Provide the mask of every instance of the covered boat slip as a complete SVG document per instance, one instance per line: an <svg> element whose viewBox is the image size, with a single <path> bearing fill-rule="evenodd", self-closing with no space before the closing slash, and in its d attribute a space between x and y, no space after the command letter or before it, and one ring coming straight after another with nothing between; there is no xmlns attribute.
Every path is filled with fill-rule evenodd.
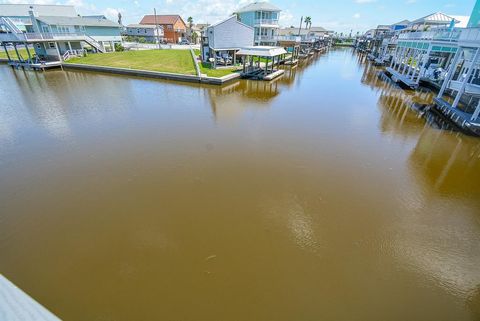
<svg viewBox="0 0 480 321"><path fill-rule="evenodd" d="M4 277L0 273L0 296L3 300L0 300L0 316L2 320L15 321L35 320L42 321L60 321L60 319L53 314Z"/></svg>
<svg viewBox="0 0 480 321"><path fill-rule="evenodd" d="M263 46L252 46L240 49L236 54L243 57L243 66L242 77L246 78L262 80L271 80L282 75L285 72L279 68L282 58L288 53L283 47Z"/></svg>

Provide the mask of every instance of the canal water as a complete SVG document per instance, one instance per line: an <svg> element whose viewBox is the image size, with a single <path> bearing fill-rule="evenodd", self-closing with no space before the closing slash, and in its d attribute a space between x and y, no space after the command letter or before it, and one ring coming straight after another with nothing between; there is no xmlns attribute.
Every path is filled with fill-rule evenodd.
<svg viewBox="0 0 480 321"><path fill-rule="evenodd" d="M282 320L419 320L480 320L480 139L441 129L434 117L424 117L411 107L430 102L431 92L405 92L377 75L378 70L349 49L332 50L291 71L274 83L241 81L220 88L82 72L49 71L45 73L15 70L0 65L0 272L64 320Z"/></svg>

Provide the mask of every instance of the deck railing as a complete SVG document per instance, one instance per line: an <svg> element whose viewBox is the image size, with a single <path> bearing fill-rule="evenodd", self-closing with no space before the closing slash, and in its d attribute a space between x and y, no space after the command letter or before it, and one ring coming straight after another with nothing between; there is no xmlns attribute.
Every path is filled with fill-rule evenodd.
<svg viewBox="0 0 480 321"><path fill-rule="evenodd" d="M278 19L255 19L254 23L257 25L278 25L279 21Z"/></svg>
<svg viewBox="0 0 480 321"><path fill-rule="evenodd" d="M402 33L399 35L399 39L406 40L433 40L451 42L456 42L459 40L462 30L460 29L447 30L445 29L437 29L439 30L422 31Z"/></svg>
<svg viewBox="0 0 480 321"><path fill-rule="evenodd" d="M462 30L461 34L459 38L459 42L463 42L475 44L476 48L480 46L480 28L469 28Z"/></svg>
<svg viewBox="0 0 480 321"><path fill-rule="evenodd" d="M298 42L298 44L302 40L300 36L292 35L280 35L276 37L277 42L278 41L285 41Z"/></svg>
<svg viewBox="0 0 480 321"><path fill-rule="evenodd" d="M271 36L273 35L255 35L255 40L266 41L274 41L276 40L276 36L275 35Z"/></svg>

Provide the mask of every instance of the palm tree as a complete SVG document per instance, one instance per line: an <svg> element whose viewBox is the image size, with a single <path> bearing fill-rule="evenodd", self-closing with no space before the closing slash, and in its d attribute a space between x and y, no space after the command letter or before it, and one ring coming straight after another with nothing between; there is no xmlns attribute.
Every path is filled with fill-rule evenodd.
<svg viewBox="0 0 480 321"><path fill-rule="evenodd" d="M187 21L189 25L189 34L188 32L189 37L189 41L192 41L192 33L193 23L193 19L190 15L187 19Z"/></svg>
<svg viewBox="0 0 480 321"><path fill-rule="evenodd" d="M309 29L310 26L311 28L311 24L312 18L310 16L306 16L308 17L305 17L304 24L305 22L305 29Z"/></svg>

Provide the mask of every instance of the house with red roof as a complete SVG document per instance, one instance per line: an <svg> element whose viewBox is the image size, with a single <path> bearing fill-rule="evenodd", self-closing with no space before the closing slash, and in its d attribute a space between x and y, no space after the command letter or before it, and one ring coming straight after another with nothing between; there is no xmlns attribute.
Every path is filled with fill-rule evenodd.
<svg viewBox="0 0 480 321"><path fill-rule="evenodd" d="M162 27L164 32L164 40L170 43L177 43L186 37L187 26L182 18L178 15L145 15L140 22L140 25L158 25Z"/></svg>

